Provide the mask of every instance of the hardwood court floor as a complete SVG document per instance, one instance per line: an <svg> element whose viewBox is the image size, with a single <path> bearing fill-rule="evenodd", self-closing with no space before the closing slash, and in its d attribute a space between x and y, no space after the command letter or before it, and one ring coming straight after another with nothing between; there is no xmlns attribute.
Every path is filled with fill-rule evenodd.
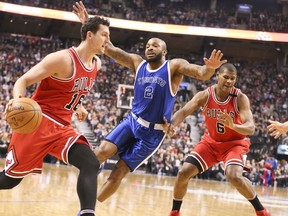
<svg viewBox="0 0 288 216"><path fill-rule="evenodd" d="M0 191L0 215L7 216L76 216L79 207L78 200L75 188L76 187L77 171L74 167L69 166L45 164L42 175L32 175L25 178L20 185L11 190L4 190ZM168 177L140 174L129 174L124 180L118 191L108 200L103 203L97 202L96 215L101 216L167 216L171 207L172 191L175 179L174 177ZM182 206L181 216L255 216L252 206L227 183L210 181L196 180L191 180L188 192ZM255 187L260 198L273 216L288 216L288 189L275 188ZM107 177L110 171L104 170L99 176L98 184L101 185ZM0 160L0 167L3 168L3 160Z"/></svg>

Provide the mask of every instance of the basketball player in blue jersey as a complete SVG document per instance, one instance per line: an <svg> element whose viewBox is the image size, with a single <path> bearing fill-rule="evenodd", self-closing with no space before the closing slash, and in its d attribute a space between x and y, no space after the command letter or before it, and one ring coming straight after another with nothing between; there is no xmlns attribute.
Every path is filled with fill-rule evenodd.
<svg viewBox="0 0 288 216"><path fill-rule="evenodd" d="M97 199L102 202L112 195L118 188L123 178L131 171L131 172L138 168L141 164L154 154L160 146L165 138L162 125L171 118L177 91L184 76L188 76L201 80L208 80L214 73L216 69L227 61L221 59L223 55L221 51L213 50L209 59L204 57L205 65L202 66L191 64L186 60L178 58L170 60L166 60L167 50L166 43L162 40L158 38L152 38L146 43L145 56L145 61L140 55L128 53L119 48L115 47L110 41L105 49L105 54L120 64L132 70L135 76L134 93L134 98L131 111L128 116L121 121L105 138L100 145L95 151L98 159L102 162L118 153L120 158L109 177L100 190ZM79 18L82 23L88 18L88 14L82 2L77 2L73 7L75 13Z"/></svg>

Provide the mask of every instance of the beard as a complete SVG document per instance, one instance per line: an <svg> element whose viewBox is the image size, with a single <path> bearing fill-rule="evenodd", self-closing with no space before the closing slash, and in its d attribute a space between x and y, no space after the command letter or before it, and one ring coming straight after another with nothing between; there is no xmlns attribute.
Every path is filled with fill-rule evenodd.
<svg viewBox="0 0 288 216"><path fill-rule="evenodd" d="M152 58L150 58L148 59L146 55L146 61L149 63L157 62L161 60L162 58L162 54L161 53L157 55Z"/></svg>

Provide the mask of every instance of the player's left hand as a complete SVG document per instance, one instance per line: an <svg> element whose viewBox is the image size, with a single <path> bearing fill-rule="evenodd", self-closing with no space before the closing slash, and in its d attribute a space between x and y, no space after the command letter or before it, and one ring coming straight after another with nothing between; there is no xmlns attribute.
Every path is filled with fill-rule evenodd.
<svg viewBox="0 0 288 216"><path fill-rule="evenodd" d="M227 62L227 60L221 60L222 56L223 58L223 53L219 50L214 49L211 54L208 60L205 56L203 59L207 68L211 69L215 69L214 70L218 68L223 64Z"/></svg>
<svg viewBox="0 0 288 216"><path fill-rule="evenodd" d="M163 127L163 131L166 135L170 137L174 135L176 130L175 129L174 125L168 122L166 118L164 116L163 118L164 124L162 125Z"/></svg>
<svg viewBox="0 0 288 216"><path fill-rule="evenodd" d="M233 129L234 125L233 118L228 114L226 110L223 111L225 112L220 112L217 116L217 121L221 122L223 125L231 129Z"/></svg>
<svg viewBox="0 0 288 216"><path fill-rule="evenodd" d="M82 24L86 21L88 20L89 16L87 11L82 1L78 1L80 2L76 2L73 6L73 10L72 12L77 15L77 16Z"/></svg>
<svg viewBox="0 0 288 216"><path fill-rule="evenodd" d="M88 111L81 105L79 106L78 106L76 111L75 111L77 118L79 121L83 121L87 118L88 114Z"/></svg>

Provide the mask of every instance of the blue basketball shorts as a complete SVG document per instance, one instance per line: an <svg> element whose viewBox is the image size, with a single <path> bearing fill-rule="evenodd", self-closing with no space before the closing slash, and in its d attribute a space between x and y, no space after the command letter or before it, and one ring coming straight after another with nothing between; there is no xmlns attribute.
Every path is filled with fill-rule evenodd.
<svg viewBox="0 0 288 216"><path fill-rule="evenodd" d="M160 146L165 138L165 133L161 130L156 130L152 128L148 128L142 125L137 121L137 117L131 114L131 112L124 118L104 139L115 144L118 148L119 157L125 162L132 172L140 166L157 151Z"/></svg>

